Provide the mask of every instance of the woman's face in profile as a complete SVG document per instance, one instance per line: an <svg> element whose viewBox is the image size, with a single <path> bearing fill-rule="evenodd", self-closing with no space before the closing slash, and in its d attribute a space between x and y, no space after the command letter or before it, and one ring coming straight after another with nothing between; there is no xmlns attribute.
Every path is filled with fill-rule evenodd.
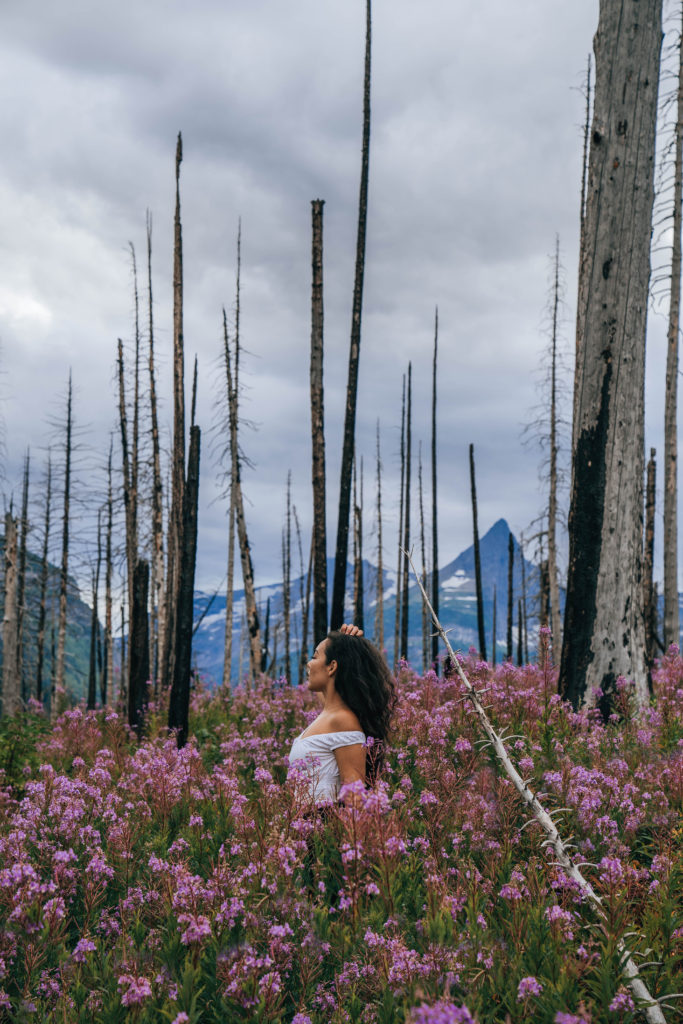
<svg viewBox="0 0 683 1024"><path fill-rule="evenodd" d="M328 641L325 639L318 644L312 657L307 664L308 682L309 691L318 692L324 689L330 678L330 667L327 662L326 657L326 649Z"/></svg>

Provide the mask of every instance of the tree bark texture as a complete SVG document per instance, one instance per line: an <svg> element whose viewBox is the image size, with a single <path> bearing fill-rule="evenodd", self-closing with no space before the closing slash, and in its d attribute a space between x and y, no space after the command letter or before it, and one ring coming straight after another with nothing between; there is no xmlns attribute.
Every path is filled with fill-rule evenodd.
<svg viewBox="0 0 683 1024"><path fill-rule="evenodd" d="M21 707L21 699L20 682L18 674L18 663L17 630L18 618L17 523L10 510L5 516L5 571L4 594L3 645L2 681L2 714L7 715L16 715Z"/></svg>
<svg viewBox="0 0 683 1024"><path fill-rule="evenodd" d="M17 671L22 701L26 701L28 697L26 675L24 667L24 622L26 611L25 605L27 548L29 479L30 471L30 453L27 451L24 464L20 526L18 565L17 610Z"/></svg>
<svg viewBox="0 0 683 1024"><path fill-rule="evenodd" d="M424 510L421 445L420 447L418 462L418 484L420 531L421 561L421 577L423 588L427 589L428 584L427 577ZM429 665L430 650L429 639L429 619L427 609L423 602L421 619L422 647L422 667L423 673L427 672Z"/></svg>
<svg viewBox="0 0 683 1024"><path fill-rule="evenodd" d="M376 442L377 503L377 534L378 538L377 561L376 607L375 616L375 643L380 651L384 651L384 585L382 503L381 478L382 468L380 446L380 428L378 419L377 425Z"/></svg>
<svg viewBox="0 0 683 1024"><path fill-rule="evenodd" d="M399 506L398 553L396 580L394 639L394 672L397 668L399 656L400 619L401 609L402 579L402 549L404 502L405 460L405 424L406 402L406 378L403 374L402 393L402 406L400 448L400 463L401 467L400 478Z"/></svg>
<svg viewBox="0 0 683 1024"><path fill-rule="evenodd" d="M332 629L338 629L343 621L346 578L352 466L355 447L355 424L364 276L368 195L370 132L371 31L371 0L366 0L366 30L362 150L356 257L345 418L340 478L340 487L334 577L330 623Z"/></svg>
<svg viewBox="0 0 683 1024"><path fill-rule="evenodd" d="M112 585L113 563L113 498L112 475L112 455L113 439L110 443L108 462L107 519L105 549L105 616L104 639L104 667L101 685L101 697L103 706L114 701L114 662L113 639L113 606Z"/></svg>
<svg viewBox="0 0 683 1024"><path fill-rule="evenodd" d="M474 451L474 444L469 444L469 453L471 494L473 525L473 537L475 572L475 580L477 604L477 616L480 658L486 661L486 648L481 567L479 540Z"/></svg>
<svg viewBox="0 0 683 1024"><path fill-rule="evenodd" d="M324 432L323 351L324 310L323 297L323 214L324 200L312 200L312 280L310 380L312 459L313 523L313 636L315 644L326 636L328 622L327 593L326 495L325 441Z"/></svg>
<svg viewBox="0 0 683 1024"><path fill-rule="evenodd" d="M595 686L602 690L601 709L607 715L619 675L634 680L637 699L641 705L648 699L642 589L642 551L645 333L649 282L656 112L662 25L662 0L601 0L599 27L595 38L596 82L585 221L586 261L578 304L581 334L577 365L578 382L569 527L569 560L564 636L561 667L561 692L576 707L590 703Z"/></svg>
<svg viewBox="0 0 683 1024"><path fill-rule="evenodd" d="M133 589L133 600L130 621L129 655L130 679L128 698L128 724L140 735L143 725L143 711L147 695L147 684L150 678L148 601L149 597L149 564L146 560L138 559L134 570Z"/></svg>
<svg viewBox="0 0 683 1024"><path fill-rule="evenodd" d="M674 192L673 207L673 233L669 316L668 323L664 435L665 439L664 462L664 513L663 536L664 564L664 606L663 639L665 648L679 643L677 511L677 406L681 285L681 242L683 187L683 46L679 41L679 67L675 140Z"/></svg>
<svg viewBox="0 0 683 1024"><path fill-rule="evenodd" d="M513 652L513 639L512 635L513 625L513 585L514 577L513 573L514 567L514 543L511 531L508 538L508 568L507 591L507 618L506 657L509 662L512 662Z"/></svg>
<svg viewBox="0 0 683 1024"><path fill-rule="evenodd" d="M552 646L555 663L559 660L562 645L560 599L557 557L557 514L558 456L557 404L557 344L560 289L559 266L560 268L559 237L557 237L555 250L552 319L551 340L550 434L549 439L549 460L548 532L547 536L552 640Z"/></svg>
<svg viewBox="0 0 683 1024"><path fill-rule="evenodd" d="M184 746L187 740L189 708L191 665L194 587L196 560L200 449L200 427L192 426L190 433L190 446L187 479L184 489L181 558L179 566L179 595L177 617L176 648L174 662L174 674L169 703L169 728L178 730L178 748Z"/></svg>
<svg viewBox="0 0 683 1024"><path fill-rule="evenodd" d="M354 623L364 630L364 585L363 562L363 461L361 456L359 476L360 480L359 493L356 486L356 469L354 460L354 551L355 555L354 562Z"/></svg>
<svg viewBox="0 0 683 1024"><path fill-rule="evenodd" d="M148 367L152 454L152 543L150 599L151 618L150 629L150 670L155 686L155 695L158 696L161 654L164 648L165 626L163 513L163 491L155 375L152 270L152 220L148 210L147 217L148 324L149 340Z"/></svg>
<svg viewBox="0 0 683 1024"><path fill-rule="evenodd" d="M99 584L101 565L101 509L97 521L97 556L95 569L93 573L93 578L90 639L88 688L87 705L88 709L94 709L96 705L97 691L97 650L99 626L98 615Z"/></svg>

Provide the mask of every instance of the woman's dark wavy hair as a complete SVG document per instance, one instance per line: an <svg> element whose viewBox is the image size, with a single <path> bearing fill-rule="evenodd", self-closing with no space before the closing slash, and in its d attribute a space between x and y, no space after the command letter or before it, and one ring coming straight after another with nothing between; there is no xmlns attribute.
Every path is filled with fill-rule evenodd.
<svg viewBox="0 0 683 1024"><path fill-rule="evenodd" d="M391 721L397 702L396 684L385 658L375 646L364 637L348 635L339 631L333 631L328 634L325 649L326 663L337 661L337 669L334 682L336 691L344 702L357 716L366 737L372 737L375 742L368 752L367 763L367 774L369 782L374 780L384 760L385 748L391 725Z"/></svg>

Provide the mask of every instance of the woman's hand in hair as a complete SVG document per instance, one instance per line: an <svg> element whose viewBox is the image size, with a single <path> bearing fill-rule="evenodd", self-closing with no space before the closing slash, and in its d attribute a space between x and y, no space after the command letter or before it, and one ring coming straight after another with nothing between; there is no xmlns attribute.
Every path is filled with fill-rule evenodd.
<svg viewBox="0 0 683 1024"><path fill-rule="evenodd" d="M353 624L349 624L343 623L340 628L340 632L353 636L363 636L363 630L359 627Z"/></svg>

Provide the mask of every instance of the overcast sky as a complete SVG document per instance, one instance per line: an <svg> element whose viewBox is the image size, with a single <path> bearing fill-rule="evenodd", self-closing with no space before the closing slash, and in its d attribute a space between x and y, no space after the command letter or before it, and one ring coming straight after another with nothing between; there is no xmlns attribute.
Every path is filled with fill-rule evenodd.
<svg viewBox="0 0 683 1024"><path fill-rule="evenodd" d="M226 572L225 503L217 499L220 467L211 434L220 382L221 306L233 310L237 221L242 218L243 413L256 427L241 436L252 465L243 475L257 584L278 579L286 476L289 468L307 550L310 534L309 350L310 340L310 200L325 199L325 380L329 551L333 550L354 264L361 139L364 12L362 0L218 0L94 3L90 0L5 0L1 38L0 304L7 488L18 495L21 458L29 444L39 473L53 417L61 411L70 366L75 386L74 413L88 447L79 486L102 486L94 465L103 461L116 420L115 339L133 336L129 240L144 263L145 209L153 211L156 338L165 429L170 426L172 224L176 133L183 132L182 199L185 273L185 331L188 387L195 352L199 361L198 421L203 429L198 587L215 588ZM394 564L401 378L413 360L414 438L428 449L434 307L439 304L440 562L450 561L471 541L467 444L475 443L481 532L503 515L516 533L528 529L545 500L537 480L538 450L521 445L521 426L532 417L546 320L551 254L559 232L566 290L563 336L567 352L573 345L585 66L598 18L598 0L375 0L373 16L372 121L367 257L358 403L358 448L366 463L366 503L374 502L374 434L380 418L384 468L386 557ZM660 446L664 322L654 325L648 397L648 442ZM374 560L374 537L366 538L366 553Z"/></svg>

